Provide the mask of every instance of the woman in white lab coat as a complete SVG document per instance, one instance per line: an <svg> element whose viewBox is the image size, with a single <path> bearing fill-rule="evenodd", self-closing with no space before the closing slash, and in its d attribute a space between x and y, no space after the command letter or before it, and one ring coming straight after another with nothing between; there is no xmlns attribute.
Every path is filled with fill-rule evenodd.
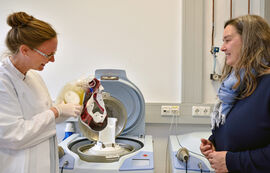
<svg viewBox="0 0 270 173"><path fill-rule="evenodd" d="M58 153L56 139L56 129L55 125L56 121L64 120L69 117L75 117L81 113L81 106L69 103L53 106L50 96L43 80L35 70L42 71L45 66L48 62L54 62L54 55L57 49L57 35L54 29L47 23L31 16L24 12L19 12L8 15L7 22L11 28L6 37L6 44L9 50L10 55L3 59L0 65L0 173L58 173Z"/></svg>

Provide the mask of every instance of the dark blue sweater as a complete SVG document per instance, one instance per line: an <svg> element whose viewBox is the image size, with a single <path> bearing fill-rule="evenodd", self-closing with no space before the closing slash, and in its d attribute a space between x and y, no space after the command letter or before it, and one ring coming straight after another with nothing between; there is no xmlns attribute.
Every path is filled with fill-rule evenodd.
<svg viewBox="0 0 270 173"><path fill-rule="evenodd" d="M213 142L215 146L217 151L228 151L226 157L226 163L227 167L230 172L241 172L245 173L254 172L265 172L270 173L270 75L265 75L257 79L258 84L256 90L252 94L252 95L242 100L238 100L231 111L227 116L225 124L220 126L212 131L212 135L210 136L209 140Z"/></svg>

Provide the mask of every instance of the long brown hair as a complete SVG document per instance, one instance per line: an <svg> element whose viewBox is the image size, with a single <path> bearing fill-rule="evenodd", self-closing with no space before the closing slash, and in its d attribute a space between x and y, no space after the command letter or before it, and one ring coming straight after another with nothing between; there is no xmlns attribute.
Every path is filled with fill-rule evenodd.
<svg viewBox="0 0 270 173"><path fill-rule="evenodd" d="M234 70L238 81L234 86L235 89L240 86L241 79L240 78L240 70L244 69L245 72L243 77L242 82L244 86L241 91L239 98L244 98L250 96L257 87L257 82L256 77L266 74L270 74L270 28L268 24L262 17L255 15L245 15L229 20L225 23L224 28L230 25L236 28L237 32L241 35L242 41L242 46L239 60L235 66ZM225 63L223 69L222 76L222 80L232 71L232 67Z"/></svg>
<svg viewBox="0 0 270 173"><path fill-rule="evenodd" d="M51 25L41 20L35 18L35 17L31 16L24 12L17 12L8 16L7 20L7 24L12 27L9 31L6 38L6 44L11 54L16 54L19 48L23 43L31 48L35 48L37 47L44 42L53 38L57 35L55 30L51 27Z"/></svg>

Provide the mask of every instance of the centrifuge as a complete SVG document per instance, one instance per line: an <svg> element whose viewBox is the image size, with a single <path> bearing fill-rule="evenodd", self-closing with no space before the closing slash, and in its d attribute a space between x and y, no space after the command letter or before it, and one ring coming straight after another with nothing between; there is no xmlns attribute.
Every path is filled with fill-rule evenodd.
<svg viewBox="0 0 270 173"><path fill-rule="evenodd" d="M139 89L130 81L128 79L124 70L108 69L95 70L95 78L99 80L104 89L103 94L103 99L108 116L108 120L106 128L100 131L95 131L87 129L80 120L74 121L75 127L79 127L79 130L58 144L63 150L61 156L59 165L61 171L68 173L86 173L91 172L100 173L104 173L108 172L113 173L119 172L124 173L133 172L140 173L154 173L154 167L153 144L152 136L148 135L145 135L145 104L143 96Z"/></svg>

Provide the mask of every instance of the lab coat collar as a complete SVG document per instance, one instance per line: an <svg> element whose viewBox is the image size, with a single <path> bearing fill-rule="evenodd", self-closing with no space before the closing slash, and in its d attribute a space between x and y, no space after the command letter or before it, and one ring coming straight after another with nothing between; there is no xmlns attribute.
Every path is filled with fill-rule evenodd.
<svg viewBox="0 0 270 173"><path fill-rule="evenodd" d="M9 69L17 75L19 79L24 80L26 76L27 75L25 75L18 70L13 64L10 59L11 58L5 58L7 59L3 61L6 61L10 68Z"/></svg>

